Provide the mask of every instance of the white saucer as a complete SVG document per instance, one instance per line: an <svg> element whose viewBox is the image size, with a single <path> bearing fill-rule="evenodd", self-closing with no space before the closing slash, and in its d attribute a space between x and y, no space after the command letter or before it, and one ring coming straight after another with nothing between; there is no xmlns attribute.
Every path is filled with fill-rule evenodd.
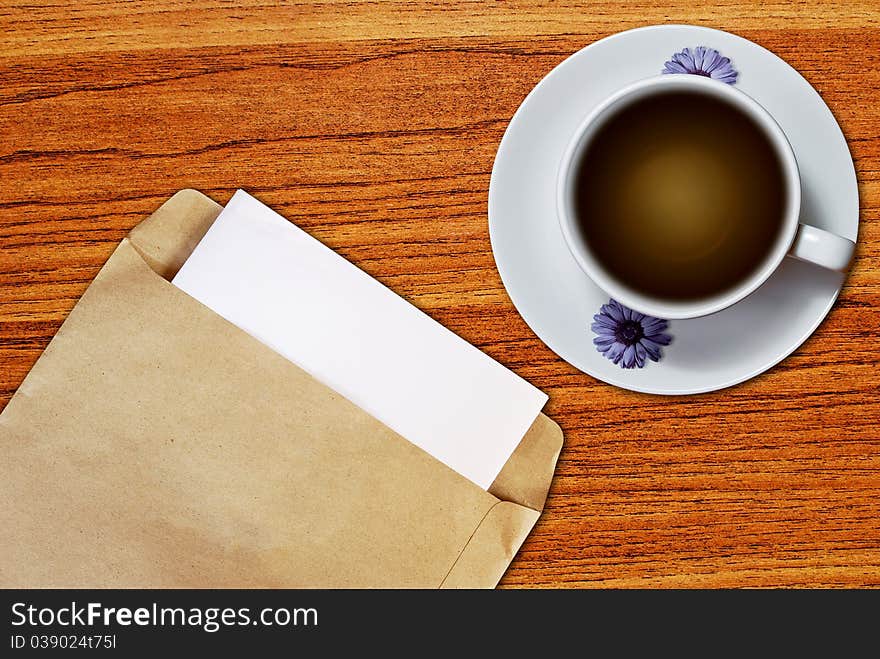
<svg viewBox="0 0 880 659"><path fill-rule="evenodd" d="M779 57L746 39L721 31L694 26L670 25L635 29L603 39L579 51L557 66L532 90L513 117L499 147L492 174L489 195L489 224L493 253L506 290L527 324L555 353L575 367L603 381L630 390L659 394L690 394L716 390L742 382L765 371L794 351L819 325L833 305L845 277L789 257L762 287L735 306L705 318L671 321L668 332L674 337L659 363L650 362L642 369L623 370L600 354L593 345L592 317L609 298L580 270L563 241L555 210L555 177L564 148L579 122L594 106L617 89L637 80L659 74L667 60L685 47L708 46L730 58L739 75L736 86L762 104L781 125L793 146L800 168L803 193L801 221L856 241L858 229L858 190L853 164L844 136L826 104L805 79Z"/></svg>

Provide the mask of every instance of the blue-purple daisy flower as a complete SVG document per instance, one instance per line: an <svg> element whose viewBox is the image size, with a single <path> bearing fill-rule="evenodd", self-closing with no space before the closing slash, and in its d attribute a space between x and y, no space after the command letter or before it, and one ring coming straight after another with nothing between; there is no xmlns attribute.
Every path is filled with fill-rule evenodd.
<svg viewBox="0 0 880 659"><path fill-rule="evenodd" d="M670 60L665 63L662 73L667 74L681 73L699 75L711 78L727 84L736 84L738 73L733 67L729 58L722 56L720 52L714 49L703 46L698 46L693 51L689 48L685 48L681 51L674 54Z"/></svg>
<svg viewBox="0 0 880 659"><path fill-rule="evenodd" d="M661 348L671 343L672 337L664 332L668 327L668 321L640 313L630 309L611 298L593 318L592 330L598 335L593 341L600 353L624 369L641 368L645 366L647 358L657 362L662 356Z"/></svg>

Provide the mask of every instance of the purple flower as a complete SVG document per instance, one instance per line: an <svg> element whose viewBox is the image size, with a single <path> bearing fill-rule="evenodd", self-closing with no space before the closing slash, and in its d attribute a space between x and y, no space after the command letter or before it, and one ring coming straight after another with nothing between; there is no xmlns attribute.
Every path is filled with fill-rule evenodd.
<svg viewBox="0 0 880 659"><path fill-rule="evenodd" d="M661 347L670 344L672 337L664 332L669 325L666 320L642 314L626 307L615 300L610 299L593 318L594 322L591 327L597 336L593 341L600 353L625 369L643 368L648 358L656 362L661 359Z"/></svg>
<svg viewBox="0 0 880 659"><path fill-rule="evenodd" d="M688 47L674 54L665 64L662 74L693 74L708 77L731 85L737 82L738 73L731 64L730 59L721 55L716 49L700 46L691 51Z"/></svg>

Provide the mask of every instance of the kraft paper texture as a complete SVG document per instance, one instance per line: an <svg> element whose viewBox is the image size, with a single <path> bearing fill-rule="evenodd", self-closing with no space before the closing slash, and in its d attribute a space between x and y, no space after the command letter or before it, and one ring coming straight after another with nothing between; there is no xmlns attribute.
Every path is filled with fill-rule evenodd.
<svg viewBox="0 0 880 659"><path fill-rule="evenodd" d="M180 191L121 241L0 416L0 587L193 587L339 587L494 588L540 515L563 439L557 424L540 415L488 491L479 488L169 283L222 208L195 190Z"/></svg>

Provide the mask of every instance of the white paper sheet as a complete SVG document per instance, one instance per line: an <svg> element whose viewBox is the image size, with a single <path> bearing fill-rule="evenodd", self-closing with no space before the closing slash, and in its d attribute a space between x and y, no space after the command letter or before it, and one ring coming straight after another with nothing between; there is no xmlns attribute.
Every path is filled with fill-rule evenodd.
<svg viewBox="0 0 880 659"><path fill-rule="evenodd" d="M485 489L489 487L546 402L546 395L430 318L399 296L242 190L235 194L174 279L174 284L237 326L287 358L456 471Z"/></svg>

